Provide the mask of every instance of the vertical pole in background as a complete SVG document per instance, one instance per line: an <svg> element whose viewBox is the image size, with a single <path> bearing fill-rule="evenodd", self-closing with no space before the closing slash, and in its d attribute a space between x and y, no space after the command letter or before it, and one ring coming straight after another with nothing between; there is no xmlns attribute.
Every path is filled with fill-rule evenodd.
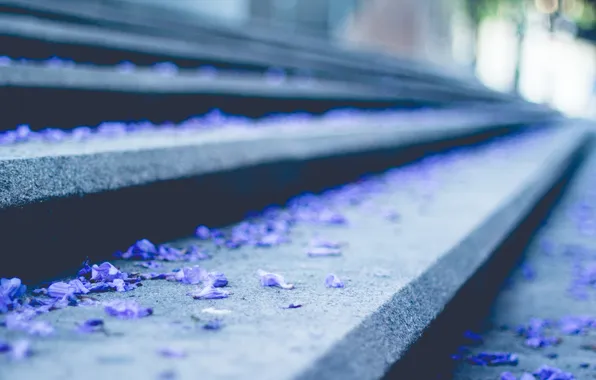
<svg viewBox="0 0 596 380"><path fill-rule="evenodd" d="M527 15L526 2L522 0L517 2L516 11L514 15L517 30L516 31L517 36L516 43L516 57L514 77L513 90L516 94L520 92L521 64L527 25Z"/></svg>

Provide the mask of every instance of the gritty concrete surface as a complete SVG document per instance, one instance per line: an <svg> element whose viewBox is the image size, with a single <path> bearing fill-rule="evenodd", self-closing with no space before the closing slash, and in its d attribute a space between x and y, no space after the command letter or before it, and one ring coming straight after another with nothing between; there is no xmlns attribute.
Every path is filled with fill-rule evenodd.
<svg viewBox="0 0 596 380"><path fill-rule="evenodd" d="M124 378L131 379L322 379L378 379L441 309L444 303L482 262L515 220L521 217L567 163L570 152L580 145L574 130L563 133L544 133L520 139L506 150L499 145L455 153L414 166L409 174L378 189L358 206L328 200L328 206L345 215L349 222L344 226L297 224L291 235L291 243L270 248L245 248L218 251L204 242L214 254L213 259L201 263L206 269L222 271L229 277L230 298L221 300L194 300L186 294L196 286L164 281L145 281L144 286L125 294L98 294L99 301L128 297L155 309L155 315L140 320L122 321L107 317L100 306L70 307L38 317L51 322L58 330L54 336L33 339L34 356L24 362L12 362L0 356L0 379L48 380ZM343 256L310 259L304 251L314 236L344 242ZM206 331L190 318L195 314L204 322L210 318L201 310L210 307L230 310L220 331ZM256 273L258 269L279 273L296 286L294 290L261 288ZM75 324L91 317L105 317L109 335L80 335L73 331ZM164 346L187 349L188 357L179 359L159 357L156 351ZM324 288L324 277L333 272L347 283L344 289ZM19 333L0 329L0 339L13 340L23 336ZM431 272L430 278L412 293L408 287ZM385 215L389 209L400 213L400 222L389 221ZM131 262L115 262L125 270L137 270ZM182 267L183 263L168 263L162 270ZM290 303L304 304L300 309L282 309ZM174 243L183 246L196 241L184 239ZM450 257L451 268L442 267L445 257ZM434 268L444 268L439 274Z"/></svg>
<svg viewBox="0 0 596 380"><path fill-rule="evenodd" d="M349 153L401 147L492 130L499 126L537 119L534 114L511 114L500 116L498 110L487 108L462 114L458 109L407 114L396 113L393 117L372 115L348 119L314 121L306 123L289 123L258 128L231 126L211 131L176 129L151 131L116 137L96 138L86 141L67 141L60 143L33 142L0 147L0 176L3 188L0 198L0 208L22 205L51 198L94 193L164 180L171 180L285 160L303 160Z"/></svg>
<svg viewBox="0 0 596 380"><path fill-rule="evenodd" d="M137 68L134 72L120 73L112 67L105 66L77 65L70 67L48 67L39 63L14 63L5 67L0 67L0 85L4 86L92 90L97 91L113 91L149 94L227 94L258 97L303 99L335 99L389 101L400 99L397 96L385 93L371 86L318 79L309 81L290 78L279 83L268 81L265 76L254 74L232 74L224 73L212 78L203 76L198 71L184 70L177 74L161 74L150 68Z"/></svg>
<svg viewBox="0 0 596 380"><path fill-rule="evenodd" d="M497 380L502 371L509 371L520 377L524 371L531 372L543 365L558 367L573 374L579 380L596 379L596 351L581 349L581 345L596 345L596 332L592 328L584 335L567 335L557 332L556 328L548 330L550 335L562 337L562 343L558 346L533 349L524 345L524 338L517 336L514 330L518 325L527 325L531 318L549 319L555 321L567 316L579 316L596 317L595 292L593 288L586 290L587 300L581 300L571 295L569 291L573 276L573 263L579 263L580 267L585 268L594 263L596 246L593 228L579 230L573 216L581 202L587 204L592 210L596 203L595 183L596 165L596 154L592 153L572 182L561 202L546 222L545 226L539 231L525 254L525 260L512 274L506 286L501 292L494 305L489 318L485 322L486 330L481 332L486 342L473 351L487 351L516 352L520 358L518 367L480 367L462 363L457 369L453 378L459 380ZM536 274L534 278L527 277L528 269ZM587 363L589 368L580 368L581 363ZM548 358L553 354L557 354L557 358ZM508 330L503 330L503 326L509 326Z"/></svg>

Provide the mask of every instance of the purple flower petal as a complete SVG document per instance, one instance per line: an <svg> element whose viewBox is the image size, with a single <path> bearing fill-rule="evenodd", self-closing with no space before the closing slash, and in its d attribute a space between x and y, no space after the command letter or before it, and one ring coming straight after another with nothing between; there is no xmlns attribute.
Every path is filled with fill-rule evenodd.
<svg viewBox="0 0 596 380"><path fill-rule="evenodd" d="M113 288L118 292L123 292L127 291L126 285L123 279L115 279L108 285Z"/></svg>
<svg viewBox="0 0 596 380"><path fill-rule="evenodd" d="M329 288L344 288L345 286L343 282L334 274L328 274L326 278L325 279L325 286Z"/></svg>
<svg viewBox="0 0 596 380"><path fill-rule="evenodd" d="M286 283L282 275L266 272L260 269L259 269L257 273L260 278L260 282L263 287L279 287L285 289L293 289L295 285Z"/></svg>
<svg viewBox="0 0 596 380"><path fill-rule="evenodd" d="M48 336L53 334L55 330L53 326L49 322L45 321L33 321L29 323L29 324L26 330L30 335L44 336Z"/></svg>
<svg viewBox="0 0 596 380"><path fill-rule="evenodd" d="M11 358L14 360L21 360L26 358L31 355L31 353L30 342L26 340L18 340L12 344L12 348L10 352L11 354Z"/></svg>
<svg viewBox="0 0 596 380"><path fill-rule="evenodd" d="M206 270L197 265L192 267L185 267L178 271L173 277L178 281L187 284L192 284L196 285L207 279L208 275Z"/></svg>
<svg viewBox="0 0 596 380"><path fill-rule="evenodd" d="M547 366L545 365L533 372L534 377L537 377L537 380L575 380L575 377L570 373L565 372L558 368Z"/></svg>
<svg viewBox="0 0 596 380"><path fill-rule="evenodd" d="M229 292L220 288L216 288L208 285L201 289L196 291L189 294L195 299L199 299L203 300L208 299L219 299L228 298L230 294Z"/></svg>
<svg viewBox="0 0 596 380"><path fill-rule="evenodd" d="M20 278L14 278L10 279L2 278L0 281L0 313L3 313L13 308L15 304L17 299L23 295L26 291L26 286L22 285Z"/></svg>
<svg viewBox="0 0 596 380"><path fill-rule="evenodd" d="M68 282L69 286L74 290L74 294L85 294L89 293L89 290L82 281L78 279L75 279Z"/></svg>
<svg viewBox="0 0 596 380"><path fill-rule="evenodd" d="M208 330L218 330L222 328L223 326L223 324L221 320L219 319L216 319L209 321L204 325L203 324L203 329Z"/></svg>
<svg viewBox="0 0 596 380"><path fill-rule="evenodd" d="M92 271L91 280L99 282L102 281L106 281L110 282L116 279L121 279L126 278L126 275L124 274L117 268L108 262L105 262L100 265L92 265Z"/></svg>
<svg viewBox="0 0 596 380"><path fill-rule="evenodd" d="M517 355L513 353L489 352L482 352L478 354L467 357L467 361L471 364L486 366L492 366L509 365L516 366L519 360Z"/></svg>
<svg viewBox="0 0 596 380"><path fill-rule="evenodd" d="M151 269L157 269L161 267L162 265L159 263L155 261L150 261L146 262L143 262L135 264L144 268Z"/></svg>
<svg viewBox="0 0 596 380"><path fill-rule="evenodd" d="M509 372L502 372L500 375L500 380L516 380L516 376Z"/></svg>
<svg viewBox="0 0 596 380"><path fill-rule="evenodd" d="M321 247L312 247L314 248L310 248L307 252L308 257L332 257L341 256L342 253L341 250L333 248Z"/></svg>
<svg viewBox="0 0 596 380"><path fill-rule="evenodd" d="M270 247L279 245L289 240L285 237L275 233L270 233L268 234L263 236L257 241L255 245L261 247Z"/></svg>
<svg viewBox="0 0 596 380"><path fill-rule="evenodd" d="M318 247L336 249L340 249L341 247L341 243L339 242L327 240L317 239L315 239L310 242L311 247Z"/></svg>
<svg viewBox="0 0 596 380"><path fill-rule="evenodd" d="M228 281L224 273L218 272L209 272L206 279L206 283L209 284L214 287L225 287L228 283Z"/></svg>
<svg viewBox="0 0 596 380"><path fill-rule="evenodd" d="M88 259L84 261L82 266L81 269L79 269L77 276L81 277L85 277L87 278L91 275L92 271L92 269L90 265L90 260Z"/></svg>
<svg viewBox="0 0 596 380"><path fill-rule="evenodd" d="M107 314L121 319L134 319L149 316L153 314L153 309L140 306L137 302L129 300L116 300L106 303L104 310Z"/></svg>
<svg viewBox="0 0 596 380"><path fill-rule="evenodd" d="M83 333L91 333L101 331L105 330L104 329L104 321L101 319L90 319L85 321L78 326L77 331Z"/></svg>
<svg viewBox="0 0 596 380"><path fill-rule="evenodd" d="M293 309L300 308L304 305L300 304L290 303L287 307L283 307L287 309Z"/></svg>
<svg viewBox="0 0 596 380"><path fill-rule="evenodd" d="M187 356L187 352L184 350L180 348L170 347L163 347L158 350L158 354L159 354L164 357L171 358L183 358Z"/></svg>
<svg viewBox="0 0 596 380"><path fill-rule="evenodd" d="M154 258L164 261L176 261L183 260L184 256L184 252L176 248L170 246L166 244L162 244L158 248L157 256Z"/></svg>
<svg viewBox="0 0 596 380"><path fill-rule="evenodd" d="M0 341L0 353L6 353L11 351L12 350L12 346L8 343L3 341Z"/></svg>
<svg viewBox="0 0 596 380"><path fill-rule="evenodd" d="M187 261L195 261L206 260L211 258L205 251L205 250L198 246L194 245L188 248L184 253L184 255L183 259Z"/></svg>
<svg viewBox="0 0 596 380"><path fill-rule="evenodd" d="M157 253L157 249L153 243L146 239L143 239L138 241L130 247L129 246L128 250L120 255L122 259L143 260L152 260Z"/></svg>
<svg viewBox="0 0 596 380"><path fill-rule="evenodd" d="M71 287L68 283L62 282L58 282L51 284L48 288L48 295L53 298L62 298L70 296L74 294L75 290L75 288Z"/></svg>
<svg viewBox="0 0 596 380"><path fill-rule="evenodd" d="M202 225L198 227L197 227L195 231L195 235L200 239L203 240L208 240L211 236L211 232L208 227Z"/></svg>

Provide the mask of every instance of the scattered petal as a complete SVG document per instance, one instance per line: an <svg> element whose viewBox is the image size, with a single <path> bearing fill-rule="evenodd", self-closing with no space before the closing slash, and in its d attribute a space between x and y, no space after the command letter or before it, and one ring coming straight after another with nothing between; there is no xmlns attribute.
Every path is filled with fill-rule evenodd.
<svg viewBox="0 0 596 380"><path fill-rule="evenodd" d="M307 252L308 257L327 257L331 256L332 257L341 256L342 253L340 249L323 247L312 247L314 248L310 248Z"/></svg>
<svg viewBox="0 0 596 380"><path fill-rule="evenodd" d="M260 278L260 282L263 287L279 287L285 289L293 289L295 285L286 283L282 275L266 272L260 269L259 269L257 273Z"/></svg>
<svg viewBox="0 0 596 380"><path fill-rule="evenodd" d="M105 262L100 265L92 265L92 271L91 280L98 282L102 281L106 281L110 282L116 279L122 279L127 276L109 262Z"/></svg>
<svg viewBox="0 0 596 380"><path fill-rule="evenodd" d="M100 331L104 331L104 321L101 319L94 318L96 319L89 319L85 321L78 326L77 331L78 331L82 333L91 333Z"/></svg>
<svg viewBox="0 0 596 380"><path fill-rule="evenodd" d="M289 309L293 309L300 308L304 305L300 304L291 303L287 306L283 308Z"/></svg>
<svg viewBox="0 0 596 380"><path fill-rule="evenodd" d="M11 309L15 306L17 299L23 295L26 291L26 286L24 286L19 278L14 278L10 279L2 278L0 281L0 313L3 313Z"/></svg>
<svg viewBox="0 0 596 380"><path fill-rule="evenodd" d="M218 272L209 272L207 276L206 283L209 284L214 287L225 287L228 283L228 281L224 273Z"/></svg>
<svg viewBox="0 0 596 380"><path fill-rule="evenodd" d="M162 266L159 262L153 261L148 261L146 262L142 262L135 264L138 266L140 266L147 269L157 269L161 267Z"/></svg>
<svg viewBox="0 0 596 380"><path fill-rule="evenodd" d="M210 308L206 308L201 311L201 312L214 315L226 315L231 313L231 310L223 309L218 309L211 307Z"/></svg>
<svg viewBox="0 0 596 380"><path fill-rule="evenodd" d="M203 324L203 329L208 330L220 330L223 326L223 324L221 320L219 319L215 319L210 321L208 321L204 326Z"/></svg>
<svg viewBox="0 0 596 380"><path fill-rule="evenodd" d="M31 355L30 341L26 340L18 340L12 344L12 348L10 352L12 360L21 360L26 358Z"/></svg>
<svg viewBox="0 0 596 380"><path fill-rule="evenodd" d="M197 265L192 267L185 267L180 270L175 274L174 278L178 281L187 284L193 284L195 285L200 283L207 278L207 274L206 270Z"/></svg>
<svg viewBox="0 0 596 380"><path fill-rule="evenodd" d="M157 249L153 243L146 239L143 239L138 241L130 247L129 247L127 251L119 255L122 259L143 260L150 260L154 258L157 253Z"/></svg>
<svg viewBox="0 0 596 380"><path fill-rule="evenodd" d="M229 292L220 288L216 288L208 285L203 288L199 290L189 294L195 299L199 299L203 300L208 299L219 299L228 298L230 294Z"/></svg>
<svg viewBox="0 0 596 380"><path fill-rule="evenodd" d="M171 358L183 358L187 356L187 352L184 350L180 348L172 347L165 347L158 350L158 354L159 354L164 357Z"/></svg>
<svg viewBox="0 0 596 380"><path fill-rule="evenodd" d="M28 326L26 330L29 334L33 335L42 336L48 336L53 334L55 330L54 331L54 327L48 322L46 321L33 321L28 324Z"/></svg>
<svg viewBox="0 0 596 380"><path fill-rule="evenodd" d="M575 377L570 373L565 372L558 368L548 366L544 365L532 373L539 380L575 380Z"/></svg>
<svg viewBox="0 0 596 380"><path fill-rule="evenodd" d="M48 295L53 298L62 298L70 296L74 294L75 289L68 284L64 282L55 282L48 287Z"/></svg>
<svg viewBox="0 0 596 380"><path fill-rule="evenodd" d="M512 372L502 372L500 375L500 380L516 380L516 376L511 373Z"/></svg>
<svg viewBox="0 0 596 380"><path fill-rule="evenodd" d="M197 227L195 231L195 235L200 239L202 240L206 240L210 238L211 236L211 232L208 227L202 225L198 227Z"/></svg>
<svg viewBox="0 0 596 380"><path fill-rule="evenodd" d="M136 301L128 300L117 300L106 303L104 309L107 314L121 319L134 319L149 316L153 314L153 310L150 308L143 307L139 305Z"/></svg>
<svg viewBox="0 0 596 380"><path fill-rule="evenodd" d="M344 288L345 286L343 282L334 274L328 274L326 278L325 279L325 286L329 288Z"/></svg>
<svg viewBox="0 0 596 380"><path fill-rule="evenodd" d="M476 355L468 356L467 361L471 364L486 366L492 366L509 365L516 366L519 360L517 355L513 353L503 353L497 352L493 353L487 352L482 352Z"/></svg>

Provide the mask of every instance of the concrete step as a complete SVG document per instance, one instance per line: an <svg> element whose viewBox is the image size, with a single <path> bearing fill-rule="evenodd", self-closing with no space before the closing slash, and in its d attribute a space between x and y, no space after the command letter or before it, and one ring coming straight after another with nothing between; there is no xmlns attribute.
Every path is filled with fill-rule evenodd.
<svg viewBox="0 0 596 380"><path fill-rule="evenodd" d="M82 337L71 330L75 322L104 315L100 306L65 308L38 317L55 325L57 335L33 342L36 354L27 365L2 363L0 374L8 378L37 378L42 373L49 379L77 378L83 370L90 380L114 376L137 378L173 377L180 379L208 378L213 379L379 379L401 360L422 334L473 275L490 260L499 247L550 190L576 166L591 141L581 123L572 124L502 139L490 145L466 148L428 158L420 162L391 171L378 179L370 178L325 193L300 197L289 203L288 213L270 210L251 222L267 220L290 228L289 241L260 248L250 244L233 249L217 248L218 240L181 239L172 243L179 248L196 242L212 253L212 259L201 263L205 268L224 272L230 281L228 288L233 294L221 300L194 300L186 295L194 286L158 280L144 282L144 286L125 294L154 309L154 315L133 322L107 318L106 325L110 335ZM311 239L328 239L341 242L341 256L313 257L306 255ZM256 272L260 269L283 274L295 290L261 288ZM230 309L220 331L206 331L200 327L210 318L204 308ZM181 348L188 356L176 359L160 358L156 351ZM324 279L331 272L343 279L346 288L326 288ZM333 147L349 150L349 139L335 137ZM114 263L125 271L138 270L134 262L120 261ZM182 267L185 263L163 263L160 272ZM123 297L117 293L98 294L97 298L102 301ZM132 226L145 216L130 214L127 223ZM18 334L2 330L0 338L13 340ZM99 241L107 235L103 229L93 229ZM304 159L304 151L294 150L290 157ZM208 218L206 214L196 214L197 223ZM360 146L372 146L362 141L364 134L359 134ZM300 308L286 309L291 304L301 304ZM195 202L212 201L199 196ZM86 254L89 244L79 245ZM403 374L402 378L413 379L412 374ZM311 150L318 145L311 138ZM195 314L202 322L192 322ZM224 237L231 230L223 228ZM82 217L78 223L90 222ZM33 268L20 268L23 273ZM155 218L164 216L156 211Z"/></svg>
<svg viewBox="0 0 596 380"><path fill-rule="evenodd" d="M360 114L314 119L305 122L272 122L207 129L187 125L182 128L157 128L126 134L103 134L83 141L66 139L58 143L33 141L0 147L0 173L5 189L0 198L0 224L6 233L5 248L21 246L20 232L33 222L41 232L34 244L40 248L60 252L64 260L55 261L44 255L38 258L43 265L24 275L34 278L78 261L78 246L94 235L94 228L102 228L107 235L86 251L90 257L98 257L128 242L133 235L142 234L158 241L168 240L194 228L197 214L205 215L205 223L219 225L238 220L245 213L288 198L303 191L311 191L351 181L368 172L378 171L462 144L473 144L527 128L523 123L541 120L535 114L510 112L504 115L499 107ZM16 273L23 261L13 260L2 267L7 273ZM125 220L131 215L137 215L139 219L133 226ZM198 196L214 202L195 202ZM106 218L116 219L107 225L103 222Z"/></svg>
<svg viewBox="0 0 596 380"><path fill-rule="evenodd" d="M514 272L510 272L499 293L490 308L483 308L476 313L481 318L471 321L467 328L481 335L483 342L469 346L469 342L457 341L461 345L468 345L468 351L461 358L481 352L510 352L519 356L519 364L514 367L485 367L471 365L464 360L455 362L456 367L452 377L457 380L478 380L499 379L501 372L510 372L519 379L523 373L533 373L542 366L553 367L572 374L575 379L594 379L594 319L596 315L593 284L594 268L594 215L595 200L594 181L596 170L596 154L592 150L571 181L567 190L549 217L545 219L541 228L531 239L523 252L519 253ZM518 334L518 327L534 325L534 334Z"/></svg>

